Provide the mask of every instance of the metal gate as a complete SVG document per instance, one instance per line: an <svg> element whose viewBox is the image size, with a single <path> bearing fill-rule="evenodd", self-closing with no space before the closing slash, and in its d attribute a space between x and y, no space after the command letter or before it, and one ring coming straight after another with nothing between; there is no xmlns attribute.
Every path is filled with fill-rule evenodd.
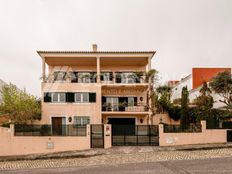
<svg viewBox="0 0 232 174"><path fill-rule="evenodd" d="M112 125L112 145L115 146L133 146L142 145L147 146L151 145L156 146L154 145L159 145L159 130L158 125Z"/></svg>
<svg viewBox="0 0 232 174"><path fill-rule="evenodd" d="M104 148L104 125L91 125L91 148Z"/></svg>
<svg viewBox="0 0 232 174"><path fill-rule="evenodd" d="M227 130L227 142L232 142L232 130Z"/></svg>

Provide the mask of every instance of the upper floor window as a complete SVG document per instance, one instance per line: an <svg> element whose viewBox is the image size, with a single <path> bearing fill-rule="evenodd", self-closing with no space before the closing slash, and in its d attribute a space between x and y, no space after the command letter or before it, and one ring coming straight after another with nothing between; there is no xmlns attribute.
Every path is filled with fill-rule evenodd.
<svg viewBox="0 0 232 174"><path fill-rule="evenodd" d="M142 82L143 72L117 72L116 75L116 83L140 83Z"/></svg>
<svg viewBox="0 0 232 174"><path fill-rule="evenodd" d="M51 97L51 101L55 103L62 103L66 102L66 94L64 93L52 93Z"/></svg>
<svg viewBox="0 0 232 174"><path fill-rule="evenodd" d="M96 73L94 72L71 72L71 82L74 83L95 83L96 81Z"/></svg>
<svg viewBox="0 0 232 174"><path fill-rule="evenodd" d="M44 95L44 102L62 103L64 102L71 103L77 102L78 103L95 103L96 101L96 93L92 92L65 92L67 93L61 92L45 92Z"/></svg>
<svg viewBox="0 0 232 174"><path fill-rule="evenodd" d="M66 79L66 77L67 73L63 71L58 71L54 72L54 81L65 81Z"/></svg>
<svg viewBox="0 0 232 174"><path fill-rule="evenodd" d="M78 92L80 93L75 93L75 102L81 103L85 103L89 102L89 93L84 92L82 93Z"/></svg>
<svg viewBox="0 0 232 174"><path fill-rule="evenodd" d="M112 81L113 79L113 73L111 72L102 72L101 75L101 81Z"/></svg>

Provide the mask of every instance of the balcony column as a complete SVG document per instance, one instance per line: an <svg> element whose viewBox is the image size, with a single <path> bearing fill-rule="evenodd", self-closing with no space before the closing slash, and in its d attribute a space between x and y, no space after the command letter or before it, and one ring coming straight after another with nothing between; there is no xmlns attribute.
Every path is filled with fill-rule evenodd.
<svg viewBox="0 0 232 174"><path fill-rule="evenodd" d="M149 56L148 59L148 64L147 71L150 71L151 69L151 56Z"/></svg>
<svg viewBox="0 0 232 174"><path fill-rule="evenodd" d="M42 58L42 82L45 82L46 74L46 69L45 58Z"/></svg>
<svg viewBox="0 0 232 174"><path fill-rule="evenodd" d="M97 83L100 83L100 57L97 57Z"/></svg>

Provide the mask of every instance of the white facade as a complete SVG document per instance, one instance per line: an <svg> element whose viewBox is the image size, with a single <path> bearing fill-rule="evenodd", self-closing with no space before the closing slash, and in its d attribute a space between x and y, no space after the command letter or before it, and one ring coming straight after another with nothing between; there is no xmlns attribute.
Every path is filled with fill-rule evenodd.
<svg viewBox="0 0 232 174"><path fill-rule="evenodd" d="M172 88L172 92L171 101L173 101L173 100L181 98L181 94L182 90L183 87L187 86L188 90L191 90L192 88L192 76L191 74L189 75L188 76L184 78L179 82Z"/></svg>
<svg viewBox="0 0 232 174"><path fill-rule="evenodd" d="M199 88L192 89L193 87L192 83L193 85L192 75L190 75L184 78L172 88L172 93L171 100L173 103L173 100L178 99L182 98L181 97L182 88L186 86L187 86L189 93L189 101L191 102L200 95L200 92L199 92L202 86L197 87ZM224 99L220 96L221 95L216 94L212 91L211 97L212 96L214 100L214 103L213 108L218 108L223 107L226 105L223 103L219 101Z"/></svg>

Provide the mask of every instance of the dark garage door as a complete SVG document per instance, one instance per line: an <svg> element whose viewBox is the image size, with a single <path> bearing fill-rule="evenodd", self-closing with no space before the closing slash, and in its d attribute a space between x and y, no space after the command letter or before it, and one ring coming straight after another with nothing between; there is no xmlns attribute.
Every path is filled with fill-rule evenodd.
<svg viewBox="0 0 232 174"><path fill-rule="evenodd" d="M147 145L158 145L159 138L158 127L157 125L135 125L135 118L109 118L109 120L108 124L112 124L112 145L114 146L118 146Z"/></svg>

